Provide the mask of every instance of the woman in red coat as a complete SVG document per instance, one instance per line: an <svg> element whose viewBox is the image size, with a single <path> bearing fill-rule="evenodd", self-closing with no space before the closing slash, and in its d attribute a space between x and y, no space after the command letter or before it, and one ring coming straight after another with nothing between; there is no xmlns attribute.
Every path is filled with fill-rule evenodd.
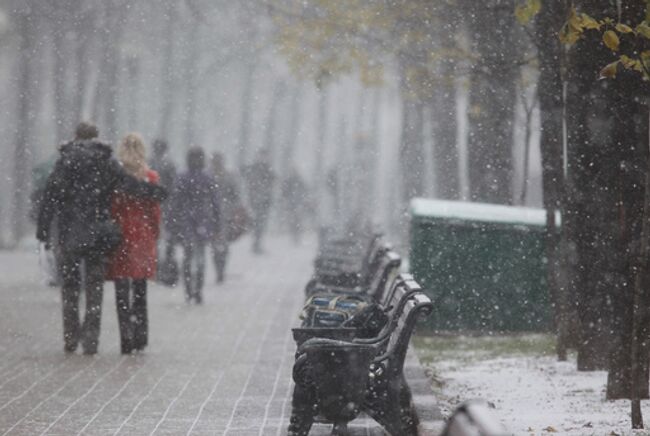
<svg viewBox="0 0 650 436"><path fill-rule="evenodd" d="M144 200L123 194L116 194L113 199L111 208L112 216L122 230L122 242L109 260L107 271L107 278L115 282L117 308L122 354L128 354L135 350L142 351L148 343L148 324L146 296L147 292L147 280L155 276L157 255L156 249L161 217L160 204L152 200ZM147 167L144 143L140 135L131 133L122 140L118 147L117 156L126 170L138 178L157 184L159 180L158 174Z"/></svg>

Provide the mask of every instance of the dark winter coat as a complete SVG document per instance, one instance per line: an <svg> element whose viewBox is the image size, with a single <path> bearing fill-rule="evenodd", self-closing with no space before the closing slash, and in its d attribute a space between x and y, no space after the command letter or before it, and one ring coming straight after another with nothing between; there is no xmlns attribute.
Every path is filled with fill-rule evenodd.
<svg viewBox="0 0 650 436"><path fill-rule="evenodd" d="M121 278L150 279L154 277L157 267L157 241L160 231L161 208L159 202L147 199L138 199L126 194L118 194L113 197L111 211L112 216L120 227L122 234L122 240L120 245L110 257L107 268L106 277L109 281ZM152 183L159 183L159 175L150 169L147 173L147 180Z"/></svg>
<svg viewBox="0 0 650 436"><path fill-rule="evenodd" d="M220 205L216 182L214 178L201 171L190 171L178 177L176 182L172 200L169 228L173 238L178 242L183 244L196 242L207 243L215 237L219 229Z"/></svg>
<svg viewBox="0 0 650 436"><path fill-rule="evenodd" d="M167 194L166 190L159 186L139 180L127 173L119 163L113 158L110 146L95 140L69 142L60 148L60 155L48 179L39 213L37 225L37 239L47 243L50 238L50 224L54 216L58 216L59 243L63 252L73 252L81 246L80 238L97 233L107 221L111 220L111 200L116 192L127 193L138 198L148 198L160 201L164 200Z"/></svg>

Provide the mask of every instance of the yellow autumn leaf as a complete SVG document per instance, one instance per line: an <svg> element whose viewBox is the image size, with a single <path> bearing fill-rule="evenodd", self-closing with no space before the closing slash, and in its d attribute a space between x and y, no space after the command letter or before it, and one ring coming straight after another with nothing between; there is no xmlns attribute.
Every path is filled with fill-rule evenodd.
<svg viewBox="0 0 650 436"><path fill-rule="evenodd" d="M601 25L599 22L588 15L584 13L580 14L580 19L581 27L585 29L596 29L596 30L600 29Z"/></svg>
<svg viewBox="0 0 650 436"><path fill-rule="evenodd" d="M620 41L618 37L615 32L611 30L607 30L603 35L603 41L606 46L611 50L615 52L618 51L619 45L620 45Z"/></svg>
<svg viewBox="0 0 650 436"><path fill-rule="evenodd" d="M567 22L569 29L569 30L577 32L582 32L583 28L581 19L576 13L575 7L572 7L571 9L569 18Z"/></svg>
<svg viewBox="0 0 650 436"><path fill-rule="evenodd" d="M620 61L616 61L609 64L603 68L600 72L600 79L606 79L615 78L617 73L617 68Z"/></svg>
<svg viewBox="0 0 650 436"><path fill-rule="evenodd" d="M573 45L576 41L577 42L581 35L581 32L572 29L566 24L562 29L559 34L559 38L561 43L569 45Z"/></svg>
<svg viewBox="0 0 650 436"><path fill-rule="evenodd" d="M515 10L515 15L519 23L523 25L527 24L541 9L541 0L525 0L524 3L520 3L516 5Z"/></svg>
<svg viewBox="0 0 650 436"><path fill-rule="evenodd" d="M642 68L641 61L638 59L633 59L626 55L621 55L620 58L621 64L627 69L642 72Z"/></svg>
<svg viewBox="0 0 650 436"><path fill-rule="evenodd" d="M618 23L615 27L618 32L623 33L632 33L633 31L633 29L627 25L626 25L622 23Z"/></svg>
<svg viewBox="0 0 650 436"><path fill-rule="evenodd" d="M640 63L645 74L647 75L650 70L650 50L646 50L641 53L640 58Z"/></svg>
<svg viewBox="0 0 650 436"><path fill-rule="evenodd" d="M642 21L636 28L636 33L642 36L647 39L650 39L650 27L646 21Z"/></svg>

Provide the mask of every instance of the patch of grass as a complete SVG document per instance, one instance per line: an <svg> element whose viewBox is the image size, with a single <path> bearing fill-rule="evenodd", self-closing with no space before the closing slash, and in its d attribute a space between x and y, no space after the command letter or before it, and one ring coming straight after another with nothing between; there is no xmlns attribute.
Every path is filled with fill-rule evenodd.
<svg viewBox="0 0 650 436"><path fill-rule="evenodd" d="M421 361L426 364L452 360L464 362L477 361L502 357L554 355L556 340L554 336L549 334L500 334L498 335L472 336L458 335L420 335L415 337L413 342Z"/></svg>

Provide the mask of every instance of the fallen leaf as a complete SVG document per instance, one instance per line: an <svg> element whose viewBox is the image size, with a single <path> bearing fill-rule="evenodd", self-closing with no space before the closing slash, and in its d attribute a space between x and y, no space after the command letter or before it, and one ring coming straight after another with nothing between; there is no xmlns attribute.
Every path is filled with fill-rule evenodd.
<svg viewBox="0 0 650 436"><path fill-rule="evenodd" d="M604 79L615 78L617 73L618 63L619 65L620 61L616 61L609 64L603 68L600 72L600 79Z"/></svg>
<svg viewBox="0 0 650 436"><path fill-rule="evenodd" d="M618 37L615 32L611 30L607 30L603 35L603 41L606 46L611 50L616 52L619 49L620 41Z"/></svg>
<svg viewBox="0 0 650 436"><path fill-rule="evenodd" d="M623 33L632 33L633 31L634 30L630 27L622 23L618 23L615 27L618 32Z"/></svg>

